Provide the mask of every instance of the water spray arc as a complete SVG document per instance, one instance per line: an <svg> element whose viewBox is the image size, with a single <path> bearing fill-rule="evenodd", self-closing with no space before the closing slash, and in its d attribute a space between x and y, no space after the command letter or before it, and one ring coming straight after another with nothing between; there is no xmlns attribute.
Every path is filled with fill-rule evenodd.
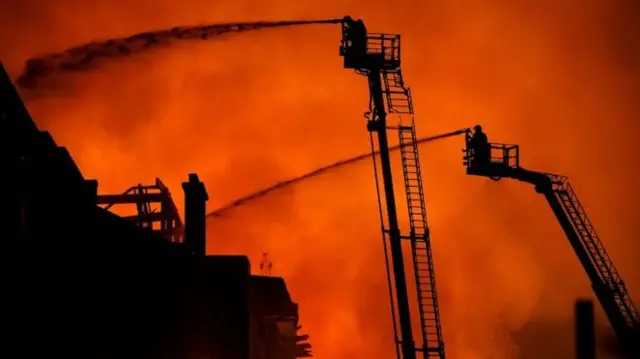
<svg viewBox="0 0 640 359"><path fill-rule="evenodd" d="M278 182L272 185L242 197L215 210L208 213L206 217L210 218L223 216L229 211L250 203L278 190L297 184L324 174L332 170L337 169L363 161L372 157L372 153L366 153L343 160L324 166L318 168L302 175ZM464 134L469 130L464 129L433 136L418 138L417 143L421 145L429 143L437 140ZM397 152L400 148L400 144L389 148L390 152ZM375 156L379 155L379 151L374 151Z"/></svg>
<svg viewBox="0 0 640 359"><path fill-rule="evenodd" d="M32 89L38 87L38 80L54 74L84 70L89 68L99 59L126 57L156 47L167 45L172 41L193 40L205 40L228 33L237 33L272 28L339 23L341 19L328 19L326 20L272 21L226 23L192 26L179 26L168 29L139 33L128 37L109 39L104 41L94 42L71 48L57 53L45 55L27 60L23 71L16 81L17 85L25 89Z"/></svg>

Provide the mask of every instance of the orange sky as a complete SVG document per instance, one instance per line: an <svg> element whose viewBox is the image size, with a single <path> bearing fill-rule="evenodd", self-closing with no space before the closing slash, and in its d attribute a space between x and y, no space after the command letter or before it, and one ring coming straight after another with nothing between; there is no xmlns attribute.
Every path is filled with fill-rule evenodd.
<svg viewBox="0 0 640 359"><path fill-rule="evenodd" d="M167 27L216 22L340 17L346 14L364 18L370 31L402 33L405 78L413 90L418 135L429 135L481 123L492 141L520 143L523 162L526 167L568 175L635 299L640 297L640 266L637 261L639 228L635 221L638 152L635 146L640 92L639 8L631 0L547 1L404 1L401 5L380 1L182 1L157 0L152 8L147 1L0 0L0 59L16 79L26 58L95 40ZM267 185L368 150L368 139L362 114L367 108L366 80L343 68L337 49L340 34L337 25L232 34L210 42L190 42L111 63L97 71L54 78L45 86L56 91L27 104L38 124L52 132L59 144L67 146L87 177L99 178L102 192L120 192L136 182L150 183L158 176L172 188L177 203L183 202L179 184L189 172L198 172L208 186L210 210ZM450 358L517 358L518 348L510 333L542 320L561 321L571 316L572 302L577 296L591 295L586 278L543 198L527 185L466 177L460 160L461 139L447 139L421 149L446 347ZM256 269L262 252L270 251L275 274L284 276L295 299L301 304L301 318L319 358L388 358L392 356L390 317L370 162L345 168L275 193L209 222L209 253L247 253ZM553 335L520 350L541 352L526 358L548 358L563 339Z"/></svg>

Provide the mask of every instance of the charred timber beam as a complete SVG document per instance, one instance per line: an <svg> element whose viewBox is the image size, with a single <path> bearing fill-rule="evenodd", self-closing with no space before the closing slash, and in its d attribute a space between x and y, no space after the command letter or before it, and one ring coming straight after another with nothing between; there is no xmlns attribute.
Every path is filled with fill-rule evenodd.
<svg viewBox="0 0 640 359"><path fill-rule="evenodd" d="M98 195L97 202L98 200L98 204L106 205L115 204L132 204L146 202L158 203L163 201L166 199L166 195L162 193L156 193L152 194L126 194L104 195Z"/></svg>

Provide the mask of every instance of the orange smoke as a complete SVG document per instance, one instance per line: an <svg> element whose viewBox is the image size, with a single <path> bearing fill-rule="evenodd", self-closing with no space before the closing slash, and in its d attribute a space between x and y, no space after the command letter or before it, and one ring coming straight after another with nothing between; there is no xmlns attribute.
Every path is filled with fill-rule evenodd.
<svg viewBox="0 0 640 359"><path fill-rule="evenodd" d="M156 1L151 9L147 2L131 0L115 6L113 1L86 2L34 0L18 2L0 1L0 14L11 14L0 26L0 56L15 78L27 58L91 41L177 25L219 22L339 17L346 14L364 18L369 29L403 34L403 68L416 105L418 136L445 132L477 122L483 124L492 141L521 143L524 166L569 175L633 296L640 301L640 272L636 257L640 246L633 240L640 234L632 212L637 201L638 153L634 145L640 108L640 57L638 5L631 1L506 2L444 2L410 1L393 5L389 2L203 1ZM57 141L70 149L86 176L100 179L101 192L118 192L137 182L152 182L157 175L169 185L178 204L182 201L179 184L189 172L198 172L208 186L211 210L260 188L367 150L368 140L363 118L368 98L365 79L343 69L337 51L339 28L272 29L228 37L207 43L188 43L106 65L97 71L60 77L48 83L49 95L27 103L39 126L51 130ZM464 177L459 140L451 139L421 149L446 347L450 358L516 358L547 358L572 336L531 329L539 320L568 321L575 296L591 295L587 280L545 201L526 185ZM247 253L256 269L262 252L268 251L274 263L274 274L284 276L296 301L300 302L303 325L310 335L317 357L383 359L393 356L392 334L371 164L361 163L273 193L209 222L209 253Z"/></svg>

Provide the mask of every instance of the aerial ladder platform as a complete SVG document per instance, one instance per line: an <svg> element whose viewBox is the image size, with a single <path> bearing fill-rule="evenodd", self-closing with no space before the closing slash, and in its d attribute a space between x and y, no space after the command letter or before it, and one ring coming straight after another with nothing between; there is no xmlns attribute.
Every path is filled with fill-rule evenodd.
<svg viewBox="0 0 640 359"><path fill-rule="evenodd" d="M345 17L342 22L342 37L340 54L344 59L344 66L367 78L370 92L370 109L365 115L371 138L371 145L382 226L392 311L397 358L416 359L420 352L424 358L445 358L444 346L441 328L429 228L427 223L425 199L415 127L414 110L410 91L404 82L400 66L400 35L394 34L368 33L362 21ZM399 141L410 228L405 235L401 234L398 221L388 142L388 131L396 131ZM401 241L410 241L421 333L422 345L416 346L413 337L409 300ZM388 116L396 116L399 122L394 126L387 126ZM382 178L382 194L378 182L379 174ZM384 200L386 207L386 222L382 204ZM387 244L390 248L390 259L387 253ZM379 153L379 165L375 159ZM377 137L377 152L374 138ZM395 288L395 296L392 284L392 277Z"/></svg>
<svg viewBox="0 0 640 359"><path fill-rule="evenodd" d="M513 179L534 185L537 192L544 196L561 226L590 281L596 297L603 309L622 346L630 358L640 358L640 316L621 278L569 181L567 177L555 174L527 170L520 166L518 145L495 143L486 143L486 149L479 151L485 155L476 155L478 150L471 137L471 132L468 132L463 161L468 175L488 177L496 181L505 178Z"/></svg>

